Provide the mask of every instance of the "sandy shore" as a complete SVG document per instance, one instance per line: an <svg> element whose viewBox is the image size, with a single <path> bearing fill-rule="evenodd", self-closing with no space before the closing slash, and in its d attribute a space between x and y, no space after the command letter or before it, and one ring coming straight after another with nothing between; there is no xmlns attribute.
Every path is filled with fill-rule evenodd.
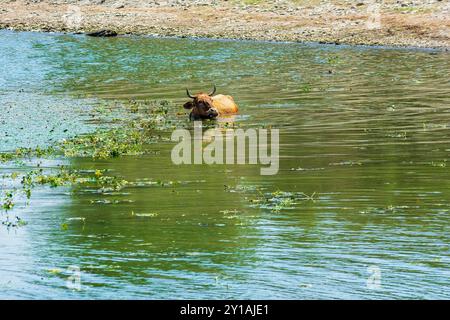
<svg viewBox="0 0 450 320"><path fill-rule="evenodd" d="M23 30L86 32L102 29L112 29L121 34L145 34L163 36L175 36L265 40L311 42L425 47L450 49L450 6L448 2L435 0L407 1L400 0L396 1L387 0L377 4L375 0L347 1L291 0L206 1L198 0L147 1L129 0L86 0L82 1L66 0L28 0L0 0L0 28Z"/></svg>

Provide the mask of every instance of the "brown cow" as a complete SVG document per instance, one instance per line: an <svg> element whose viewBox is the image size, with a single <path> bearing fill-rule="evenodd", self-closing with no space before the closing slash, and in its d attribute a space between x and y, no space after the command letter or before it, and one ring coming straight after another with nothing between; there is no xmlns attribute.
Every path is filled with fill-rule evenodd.
<svg viewBox="0 0 450 320"><path fill-rule="evenodd" d="M213 90L210 94L208 94L201 92L193 96L190 94L188 89L186 89L187 95L194 101L190 101L184 104L184 108L192 110L189 116L190 120L213 119L220 116L236 114L238 111L238 107L231 96L221 94L213 96L216 91L216 85Z"/></svg>

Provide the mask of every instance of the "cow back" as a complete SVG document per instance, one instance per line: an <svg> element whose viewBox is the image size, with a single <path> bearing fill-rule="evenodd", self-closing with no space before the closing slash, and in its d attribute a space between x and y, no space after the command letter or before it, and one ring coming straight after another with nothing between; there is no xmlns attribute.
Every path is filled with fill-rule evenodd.
<svg viewBox="0 0 450 320"><path fill-rule="evenodd" d="M219 94L212 97L213 103L213 107L217 110L219 114L233 114L238 112L238 107L234 100L231 96Z"/></svg>

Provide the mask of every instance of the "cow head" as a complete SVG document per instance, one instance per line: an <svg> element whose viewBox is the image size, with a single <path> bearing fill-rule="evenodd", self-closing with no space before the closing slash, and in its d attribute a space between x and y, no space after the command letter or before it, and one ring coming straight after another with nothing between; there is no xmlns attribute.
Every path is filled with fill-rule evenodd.
<svg viewBox="0 0 450 320"><path fill-rule="evenodd" d="M218 114L217 110L213 106L213 102L212 97L216 91L216 87L214 84L214 88L212 92L208 94L201 92L195 95L191 95L186 88L187 96L193 100L184 104L184 108L192 110L190 114L190 120L210 119L217 118Z"/></svg>

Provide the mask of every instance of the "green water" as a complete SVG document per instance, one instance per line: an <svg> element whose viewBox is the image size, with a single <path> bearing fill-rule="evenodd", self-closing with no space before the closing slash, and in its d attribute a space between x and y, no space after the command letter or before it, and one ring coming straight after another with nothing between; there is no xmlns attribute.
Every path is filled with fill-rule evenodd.
<svg viewBox="0 0 450 320"><path fill-rule="evenodd" d="M41 187L35 190L29 206L16 208L17 214L27 220L28 225L14 230L0 229L0 298L140 298L285 299L450 298L449 242L450 200L450 94L449 53L417 50L247 42L138 38L93 39L82 36L0 32L0 103L19 114L38 98L49 112L45 119L59 124L55 134L41 132L32 115L14 117L0 123L0 132L14 138L2 137L0 150L9 150L20 144L45 144L45 138L54 139L91 130L94 125L87 120L84 111L94 101L117 99L170 99L181 106L186 100L184 88L208 90L214 82L220 93L232 94L241 108L236 122L243 128L270 127L280 129L280 170L276 176L260 176L260 165L173 165L169 156L174 143L166 141L151 146L154 154L107 160L76 159L47 161L44 166L51 167L62 161L83 169L106 169L131 181L144 180L178 181L174 185L126 188L117 193L102 195L88 189L75 192L66 187L53 189ZM299 192L315 196L275 210L252 202L257 195L256 188L262 192ZM68 266L80 267L81 290L67 289ZM7 163L0 166L2 174L12 170ZM374 275L372 270L376 270L378 285L370 285ZM20 122L31 123L20 130ZM21 100L21 88L28 96ZM62 108L73 103L77 108Z"/></svg>

